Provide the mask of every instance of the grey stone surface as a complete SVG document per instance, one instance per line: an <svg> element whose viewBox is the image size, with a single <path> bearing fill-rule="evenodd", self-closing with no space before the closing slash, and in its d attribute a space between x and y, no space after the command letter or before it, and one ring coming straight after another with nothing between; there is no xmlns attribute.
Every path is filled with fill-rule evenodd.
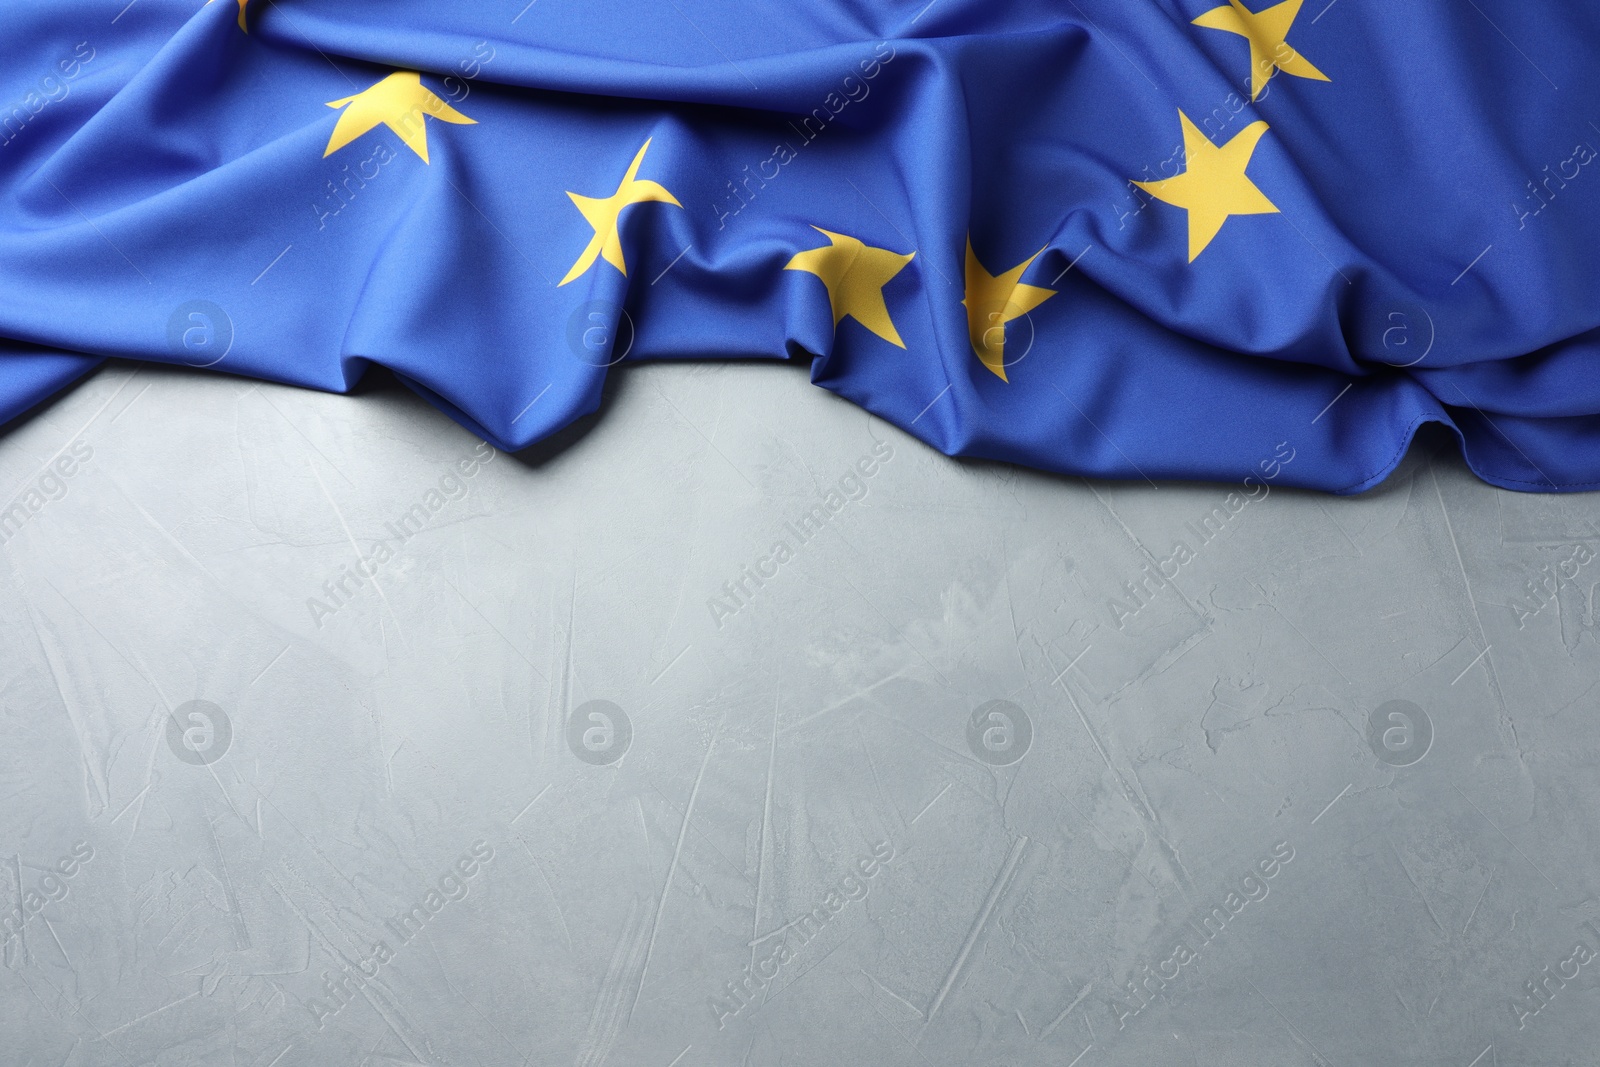
<svg viewBox="0 0 1600 1067"><path fill-rule="evenodd" d="M0 484L24 509L0 534L0 877L5 890L0 1062L19 1067L98 1065L938 1065L1592 1065L1600 1055L1600 839L1597 497L1512 495L1478 483L1449 450L1420 448L1380 490L1348 500L1257 486L1098 484L946 459L780 365L641 366L617 373L603 416L528 454L483 457L475 439L391 383L352 400L218 376L115 364L0 438Z"/></svg>

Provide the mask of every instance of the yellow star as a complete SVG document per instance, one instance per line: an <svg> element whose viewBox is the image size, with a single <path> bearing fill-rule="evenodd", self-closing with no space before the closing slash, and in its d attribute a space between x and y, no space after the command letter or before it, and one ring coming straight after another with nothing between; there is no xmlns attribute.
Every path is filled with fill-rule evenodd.
<svg viewBox="0 0 1600 1067"><path fill-rule="evenodd" d="M1026 314L1054 295L1057 291L1020 283L1020 278L1038 257L1037 253L1021 264L999 276L992 276L976 257L969 237L967 248L965 274L966 296L962 303L967 309L970 340L974 351L984 366L1004 381L1008 381L1004 356L1005 342L1005 324Z"/></svg>
<svg viewBox="0 0 1600 1067"><path fill-rule="evenodd" d="M905 345L893 324L884 300L882 288L914 258L915 252L904 255L867 245L856 238L812 226L830 240L830 245L800 252L793 256L783 269L810 272L822 280L827 290L836 328L845 317L851 317L879 337L903 349Z"/></svg>
<svg viewBox="0 0 1600 1067"><path fill-rule="evenodd" d="M1259 13L1252 13L1238 0L1229 0L1229 4L1209 10L1193 20L1193 24L1233 33L1245 37L1249 42L1252 66L1252 100L1257 99L1276 69L1297 77L1315 80L1330 81L1322 72L1287 44L1286 38L1304 0L1285 0Z"/></svg>
<svg viewBox="0 0 1600 1067"><path fill-rule="evenodd" d="M239 8L238 19L238 25L241 30L248 33L248 28L246 22L246 7L250 0L236 0ZM207 7L214 0L206 0Z"/></svg>
<svg viewBox="0 0 1600 1067"><path fill-rule="evenodd" d="M381 124L389 128L427 164L429 160L424 115L455 124L477 124L474 120L460 113L422 84L419 73L396 71L361 93L327 103L330 108L348 108L339 117L324 154L328 156Z"/></svg>
<svg viewBox="0 0 1600 1067"><path fill-rule="evenodd" d="M1188 211L1189 259L1191 264L1216 235L1228 217L1237 215L1277 213L1279 209L1254 185L1245 172L1257 144L1269 127L1263 120L1249 125L1225 145L1216 147L1180 109L1186 164L1185 172L1169 179L1134 184L1156 198Z"/></svg>
<svg viewBox="0 0 1600 1067"><path fill-rule="evenodd" d="M593 237L559 285L567 284L583 274L602 256L626 277L627 271L619 234L619 215L630 204L652 201L682 206L670 192L656 182L635 178L652 139L647 139L634 157L616 191L607 198L591 198L571 192L567 193L594 231Z"/></svg>

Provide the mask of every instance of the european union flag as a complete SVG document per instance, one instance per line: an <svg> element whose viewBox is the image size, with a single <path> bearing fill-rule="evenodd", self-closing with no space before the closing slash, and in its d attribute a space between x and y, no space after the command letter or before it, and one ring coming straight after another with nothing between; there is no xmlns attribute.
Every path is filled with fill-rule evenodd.
<svg viewBox="0 0 1600 1067"><path fill-rule="evenodd" d="M818 0L789 6L716 0L39 0L0 5L0 415L13 418L110 357L158 360L343 392L378 362L494 445L518 449L596 408L608 368L626 359L811 358L813 379L945 451L1106 478L1242 478L1356 493L1386 477L1423 423L1452 427L1473 470L1494 485L1523 490L1600 489L1600 139L1600 6L1551 0L1408 4L1323 0Z"/></svg>

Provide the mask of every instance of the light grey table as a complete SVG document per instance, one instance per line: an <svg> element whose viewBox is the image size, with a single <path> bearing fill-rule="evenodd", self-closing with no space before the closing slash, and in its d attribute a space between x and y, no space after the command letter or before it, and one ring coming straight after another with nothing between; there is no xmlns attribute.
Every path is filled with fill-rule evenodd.
<svg viewBox="0 0 1600 1067"><path fill-rule="evenodd" d="M1513 495L1476 482L1450 450L1419 448L1385 486L1355 500L1225 485L1098 484L943 457L780 365L647 365L618 372L602 416L523 456L484 455L475 439L391 382L347 399L220 376L115 364L0 438L0 486L24 506L0 537L0 877L8 902L0 983L0 1059L7 1067L388 1065L1006 1065L1556 1065L1600 1060L1600 670L1597 497Z"/></svg>

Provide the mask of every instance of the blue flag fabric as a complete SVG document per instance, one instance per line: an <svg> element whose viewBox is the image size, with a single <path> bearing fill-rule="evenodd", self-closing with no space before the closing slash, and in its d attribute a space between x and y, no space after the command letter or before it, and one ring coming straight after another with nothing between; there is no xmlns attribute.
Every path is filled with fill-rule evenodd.
<svg viewBox="0 0 1600 1067"><path fill-rule="evenodd" d="M1493 0L1431 5L1282 0L817 0L801 5L735 5L722 0L39 0L0 7L0 419L15 417L111 357L157 360L342 392L380 363L489 442L518 449L596 408L607 369L625 359L813 357L812 379L946 452L1112 478L1258 479L1352 493L1382 481L1424 422L1453 427L1471 469L1498 487L1539 491L1600 488L1600 7L1553 0Z"/></svg>

